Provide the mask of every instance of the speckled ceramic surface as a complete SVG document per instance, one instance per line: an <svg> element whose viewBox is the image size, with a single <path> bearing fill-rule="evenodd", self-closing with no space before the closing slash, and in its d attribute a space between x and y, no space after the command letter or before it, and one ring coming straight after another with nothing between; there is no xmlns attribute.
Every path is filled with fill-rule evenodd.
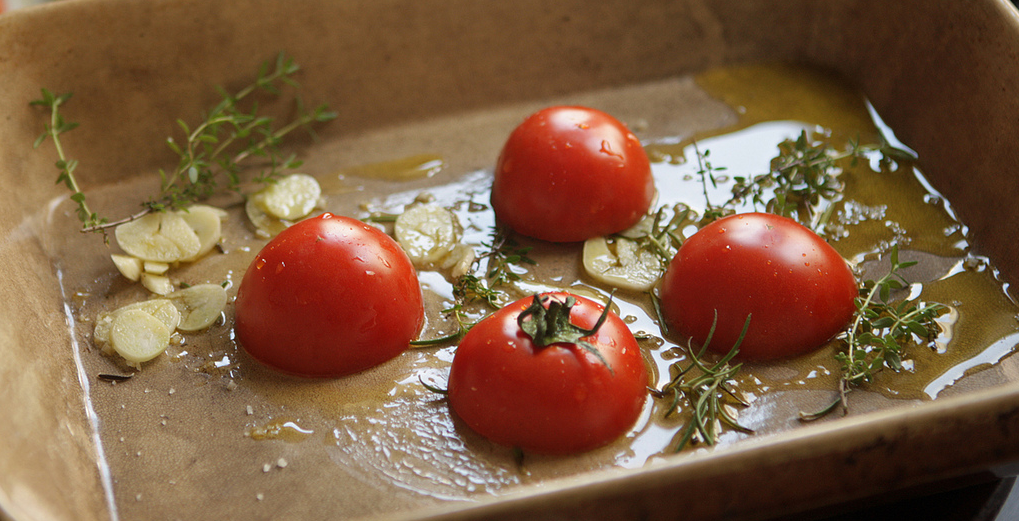
<svg viewBox="0 0 1019 521"><path fill-rule="evenodd" d="M197 114L217 98L213 86L239 87L262 62L284 49L302 65L302 96L330 103L340 118L320 129L320 140L298 142L308 172L324 177L349 167L438 153L446 165L437 176L397 184L371 179L331 201L337 210L404 203L418 193L481 190L505 136L524 115L553 101L595 104L627 121L641 121L643 136L688 136L733 124L738 115L691 79L706 68L777 60L832 71L860 87L900 140L916 150L932 186L949 197L978 254L990 257L1005 283L1019 283L1019 181L1019 16L1008 2L694 0L633 2L435 0L333 1L66 0L0 15L0 274L0 515L15 519L501 519L762 519L966 476L1015 473L1019 455L1019 363L1013 357L964 379L933 401L864 398L850 416L805 426L794 425L795 409L824 399L810 396L770 402L772 414L755 425L764 435L733 441L715 449L654 458L631 446L639 433L593 453L573 458L538 458L527 462L532 473L520 476L509 453L480 441L450 417L442 400L407 385L407 379L435 362L415 353L348 379L318 382L277 376L233 349L229 323L148 366L129 382L112 385L95 377L121 368L90 346L88 316L144 294L118 280L101 240L80 235L48 151L31 148L43 122L39 111L27 105L43 88L75 94L66 116L82 125L67 138L68 153L79 160L86 190L97 205L124 210L153 188L153 171L173 163L163 143L181 117ZM204 280L241 270L258 246L250 231L235 222L223 246L233 254L180 275ZM568 276L577 269L552 250L540 265ZM259 440L252 431L280 425L288 434ZM268 111L284 116L291 106L268 101Z"/></svg>

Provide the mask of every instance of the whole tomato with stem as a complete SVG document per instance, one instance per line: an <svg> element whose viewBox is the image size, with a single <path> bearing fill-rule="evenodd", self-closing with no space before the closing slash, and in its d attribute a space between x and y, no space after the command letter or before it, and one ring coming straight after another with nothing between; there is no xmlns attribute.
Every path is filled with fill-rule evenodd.
<svg viewBox="0 0 1019 521"><path fill-rule="evenodd" d="M707 225L686 240L669 264L660 286L661 312L669 328L702 344L717 319L708 348L721 353L729 352L738 339L749 315L751 319L737 356L743 359L764 360L800 355L820 347L845 328L855 312L855 300L859 293L857 281L846 261L822 238L792 219L768 213L748 213L729 216Z"/></svg>
<svg viewBox="0 0 1019 521"><path fill-rule="evenodd" d="M573 242L618 232L630 227L642 218L652 203L655 190L649 160L639 139L614 117L596 109L578 106L555 106L538 111L527 118L511 133L500 154L494 174L491 198L492 207L499 221L520 234L551 242Z"/></svg>
<svg viewBox="0 0 1019 521"><path fill-rule="evenodd" d="M637 342L625 323L607 308L589 299L560 292L552 292L521 299L498 310L471 328L461 341L454 356L448 383L448 397L452 409L470 428L493 442L535 453L562 454L582 452L604 445L621 436L635 424L647 399L647 369Z"/></svg>
<svg viewBox="0 0 1019 521"><path fill-rule="evenodd" d="M240 284L235 304L236 318L235 331L240 345L255 359L282 372L311 377L336 377L359 372L391 359L403 352L420 331L424 320L422 292L412 263L397 242L383 232L356 219L326 213L294 224L273 238L258 254L248 268Z"/></svg>

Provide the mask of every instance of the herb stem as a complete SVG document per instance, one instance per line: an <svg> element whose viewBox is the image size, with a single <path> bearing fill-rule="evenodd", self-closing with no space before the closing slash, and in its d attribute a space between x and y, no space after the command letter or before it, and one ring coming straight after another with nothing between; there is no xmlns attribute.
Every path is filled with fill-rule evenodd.
<svg viewBox="0 0 1019 521"><path fill-rule="evenodd" d="M50 110L50 120L45 133L36 140L36 147L47 138L52 138L56 147L60 172L57 182L62 182L73 192L71 199L77 203L83 232L105 232L110 228L133 221L153 212L181 208L212 195L219 189L218 179L226 178L226 189L240 192L240 163L255 156L266 156L268 167L254 179L261 183L271 182L281 169L293 169L301 164L293 157L281 157L278 147L283 137L300 127L333 119L337 116L324 105L307 112L297 96L298 117L274 130L273 118L257 115L257 106L249 113L238 110L238 104L259 89L274 95L281 93L278 84L298 86L291 76L301 68L282 52L277 55L272 71L269 62L263 63L255 80L232 95L220 90L222 98L193 130L182 120L176 121L183 131L186 142L179 145L170 137L165 142L179 157L178 165L169 173L159 170L161 181L158 195L141 204L142 209L126 217L111 222L94 214L85 202L85 198L73 173L77 163L67 158L58 135L76 127L76 123L65 123L58 108L71 97L70 93L57 96L42 88L43 97L30 103L45 106ZM222 158L233 148L241 148L231 156Z"/></svg>

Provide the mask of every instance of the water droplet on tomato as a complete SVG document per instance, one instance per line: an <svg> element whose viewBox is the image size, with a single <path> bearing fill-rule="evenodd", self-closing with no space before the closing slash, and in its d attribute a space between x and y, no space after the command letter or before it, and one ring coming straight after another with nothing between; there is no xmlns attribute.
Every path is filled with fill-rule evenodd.
<svg viewBox="0 0 1019 521"><path fill-rule="evenodd" d="M602 140L600 152L617 158L619 159L623 159L623 155L613 150L610 142L606 140Z"/></svg>
<svg viewBox="0 0 1019 521"><path fill-rule="evenodd" d="M260 257L256 260L255 267L255 268L260 270L261 269L265 266L266 262L265 258Z"/></svg>

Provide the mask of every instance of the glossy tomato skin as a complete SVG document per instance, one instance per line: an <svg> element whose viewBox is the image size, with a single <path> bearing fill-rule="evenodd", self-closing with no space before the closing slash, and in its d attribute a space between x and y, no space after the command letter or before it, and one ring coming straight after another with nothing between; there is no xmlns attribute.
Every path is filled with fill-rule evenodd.
<svg viewBox="0 0 1019 521"><path fill-rule="evenodd" d="M506 306L475 325L462 340L455 353L448 384L449 402L456 413L471 429L498 444L544 454L578 453L607 444L632 428L647 399L647 369L636 341L624 322L613 312L594 336L585 338L604 356L609 368L593 355L574 344L555 344L542 348L536 347L517 324L517 316L531 304L532 296ZM577 303L571 313L571 321L587 330L593 327L604 307L588 299L577 296ZM549 297L566 301L566 293L547 293Z"/></svg>
<svg viewBox="0 0 1019 521"><path fill-rule="evenodd" d="M235 331L240 344L256 360L283 372L310 377L336 377L355 373L377 365L400 354L418 334L423 322L422 292L411 261L395 241L383 232L358 220L326 213L297 223L273 238L256 256L243 277L235 302L236 318Z"/></svg>
<svg viewBox="0 0 1019 521"><path fill-rule="evenodd" d="M511 133L499 157L495 171L491 197L492 206L499 222L524 235L552 242L574 242L621 231L636 223L647 211L654 197L654 183L648 158L638 138L616 119L606 113L590 108L574 106L557 106L544 109L530 116Z"/></svg>
<svg viewBox="0 0 1019 521"><path fill-rule="evenodd" d="M765 360L799 355L818 348L844 328L854 313L858 287L855 277L844 259L826 242L810 230L790 219L772 214L750 213L729 216L706 226L685 241L671 262L661 282L661 309L670 329L701 343L706 339L717 309L717 327L708 348L720 352L728 352L737 340L749 313L752 318L738 356L746 360Z"/></svg>

